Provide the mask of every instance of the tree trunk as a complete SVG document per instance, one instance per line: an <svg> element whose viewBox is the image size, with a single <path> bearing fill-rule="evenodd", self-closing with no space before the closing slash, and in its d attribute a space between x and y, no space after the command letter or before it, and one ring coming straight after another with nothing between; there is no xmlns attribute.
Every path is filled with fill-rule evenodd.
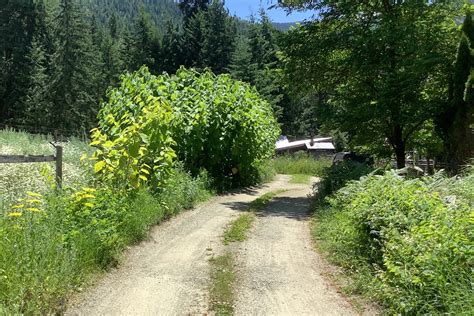
<svg viewBox="0 0 474 316"><path fill-rule="evenodd" d="M402 141L400 144L395 147L395 151L397 164L397 168L400 169L404 168L406 164L405 149L405 145Z"/></svg>
<svg viewBox="0 0 474 316"><path fill-rule="evenodd" d="M404 168L406 163L405 148L405 143L403 139L403 134L401 126L397 125L394 128L394 136L393 147L395 152L397 164L397 168L400 169Z"/></svg>

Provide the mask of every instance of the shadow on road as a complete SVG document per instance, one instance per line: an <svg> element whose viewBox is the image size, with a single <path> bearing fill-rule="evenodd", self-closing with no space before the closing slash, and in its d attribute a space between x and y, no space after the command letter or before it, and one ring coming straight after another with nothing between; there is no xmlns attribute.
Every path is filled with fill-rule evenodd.
<svg viewBox="0 0 474 316"><path fill-rule="evenodd" d="M309 207L309 201L308 197L276 197L262 210L256 213L259 217L277 216L284 217L301 221L307 220L310 216ZM230 208L239 211L246 211L248 208L250 203L240 202L228 202L223 204Z"/></svg>

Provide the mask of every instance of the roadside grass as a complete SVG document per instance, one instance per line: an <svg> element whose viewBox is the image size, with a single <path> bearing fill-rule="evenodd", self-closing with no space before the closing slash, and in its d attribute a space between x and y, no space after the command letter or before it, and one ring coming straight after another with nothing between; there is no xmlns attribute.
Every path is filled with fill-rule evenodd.
<svg viewBox="0 0 474 316"><path fill-rule="evenodd" d="M212 273L211 274L210 303L210 308L218 315L232 315L234 311L234 294L235 296L233 285L236 279L235 262L233 255L230 251L226 251L223 255L210 259Z"/></svg>
<svg viewBox="0 0 474 316"><path fill-rule="evenodd" d="M252 225L255 220L255 214L251 213L247 213L242 215L241 215L234 221L229 226L224 233L224 244L227 245L231 242L243 241L247 239L247 234L248 230L252 227Z"/></svg>
<svg viewBox="0 0 474 316"><path fill-rule="evenodd" d="M361 260L357 260L352 254L348 254L346 247L340 243L339 238L342 233L337 221L335 211L326 206L318 209L313 218L311 231L315 246L324 256L329 263L342 268L331 274L330 278L341 290L348 298L353 306L362 314L367 305L377 301L377 287L374 281L373 269L366 263Z"/></svg>
<svg viewBox="0 0 474 316"><path fill-rule="evenodd" d="M316 158L304 152L300 152L292 155L284 155L275 157L273 161L273 166L277 173L282 174L302 174L314 176L322 176L325 168L331 166L331 160L328 158Z"/></svg>
<svg viewBox="0 0 474 316"><path fill-rule="evenodd" d="M309 184L311 176L310 175L302 174L294 174L290 180L289 183L296 184Z"/></svg>

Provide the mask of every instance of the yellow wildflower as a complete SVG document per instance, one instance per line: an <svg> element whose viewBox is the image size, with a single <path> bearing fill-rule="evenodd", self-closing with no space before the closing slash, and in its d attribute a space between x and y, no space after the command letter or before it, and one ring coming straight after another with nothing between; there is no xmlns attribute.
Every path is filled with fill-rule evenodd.
<svg viewBox="0 0 474 316"><path fill-rule="evenodd" d="M95 196L91 194L84 194L83 193L82 198L86 199L89 198L95 198Z"/></svg>
<svg viewBox="0 0 474 316"><path fill-rule="evenodd" d="M13 204L12 209L20 209L24 207L26 205L22 204L16 204L18 205L14 205Z"/></svg>
<svg viewBox="0 0 474 316"><path fill-rule="evenodd" d="M7 215L10 217L20 217L24 214L21 212L11 212Z"/></svg>
<svg viewBox="0 0 474 316"><path fill-rule="evenodd" d="M29 203L33 203L40 204L41 202L41 200L35 199L29 199L28 201Z"/></svg>
<svg viewBox="0 0 474 316"><path fill-rule="evenodd" d="M37 193L31 192L27 192L27 196L28 195L32 197L42 197L42 195Z"/></svg>
<svg viewBox="0 0 474 316"><path fill-rule="evenodd" d="M37 212L35 213L41 212L41 210L37 208L26 208L26 210L32 212Z"/></svg>

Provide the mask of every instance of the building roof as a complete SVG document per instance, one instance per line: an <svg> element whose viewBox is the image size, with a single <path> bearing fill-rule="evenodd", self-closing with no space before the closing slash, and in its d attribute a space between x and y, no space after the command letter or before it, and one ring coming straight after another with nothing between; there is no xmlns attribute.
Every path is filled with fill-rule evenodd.
<svg viewBox="0 0 474 316"><path fill-rule="evenodd" d="M300 140L298 141L290 142L286 139L282 139L276 143L276 150L281 151L300 148L302 150L335 150L335 148L331 141L333 139L330 137L325 137L323 138L314 138L311 143L311 139Z"/></svg>

